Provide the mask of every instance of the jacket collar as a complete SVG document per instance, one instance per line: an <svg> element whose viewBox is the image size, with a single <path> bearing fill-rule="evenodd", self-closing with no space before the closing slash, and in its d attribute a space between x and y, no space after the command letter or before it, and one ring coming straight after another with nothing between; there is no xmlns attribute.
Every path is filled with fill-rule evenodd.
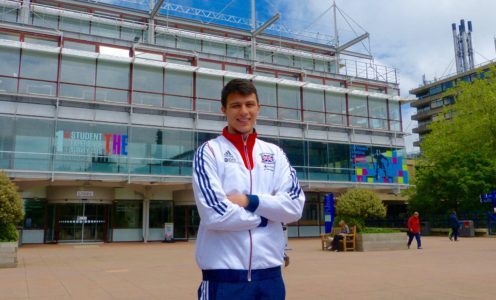
<svg viewBox="0 0 496 300"><path fill-rule="evenodd" d="M222 135L234 145L239 152L244 162L246 168L250 170L253 169L254 164L253 163L253 150L257 136L256 130L254 128L252 133L247 136L246 143L248 157L250 161L247 161L245 151L245 142L242 134L233 134L228 132L228 128L227 126L222 130Z"/></svg>

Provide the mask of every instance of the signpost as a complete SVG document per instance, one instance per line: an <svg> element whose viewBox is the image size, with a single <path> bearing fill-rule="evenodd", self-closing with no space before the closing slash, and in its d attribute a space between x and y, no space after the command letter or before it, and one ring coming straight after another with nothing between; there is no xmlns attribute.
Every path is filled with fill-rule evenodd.
<svg viewBox="0 0 496 300"><path fill-rule="evenodd" d="M493 211L492 213L488 212L487 215L488 221L487 219L488 230L488 234L490 235L495 234L493 228L496 227L496 189L491 192L486 194L481 194L480 196L480 200L481 204L486 203L492 203L493 207Z"/></svg>
<svg viewBox="0 0 496 300"><path fill-rule="evenodd" d="M335 215L334 202L334 195L335 194L331 193L330 194L325 196L324 199L324 214L325 228L325 232L326 234L330 234L332 232L332 228Z"/></svg>

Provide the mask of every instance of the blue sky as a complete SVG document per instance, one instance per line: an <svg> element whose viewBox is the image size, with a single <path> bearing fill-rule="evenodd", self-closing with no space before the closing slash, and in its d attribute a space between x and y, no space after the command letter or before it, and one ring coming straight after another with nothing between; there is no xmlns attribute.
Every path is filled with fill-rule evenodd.
<svg viewBox="0 0 496 300"><path fill-rule="evenodd" d="M402 96L411 97L408 91L420 85L423 73L430 80L454 73L454 53L451 27L452 23L459 23L460 19L471 20L474 28L473 37L476 64L485 62L496 57L494 38L496 34L496 19L494 15L496 8L496 0L340 0L336 0L337 5L350 19L346 20L338 14L338 28L341 44L366 31L370 33L370 40L364 44L371 49L375 63L397 68ZM326 11L332 4L332 0L256 0L257 20L262 22L267 20L277 12L281 13L281 19L277 22L297 31L302 29L327 35L334 35L334 30L331 11ZM169 2L191 7L204 9L250 19L250 0L169 0ZM403 120L404 128L408 133L417 124L409 118L415 112L406 104L403 108ZM119 0L120 4L145 10L150 0ZM408 152L417 151L412 146L413 141L417 138L416 134L406 137ZM366 51L365 47L358 45L353 50ZM95 0L110 3L117 0ZM348 26L347 21L353 25L353 30Z"/></svg>

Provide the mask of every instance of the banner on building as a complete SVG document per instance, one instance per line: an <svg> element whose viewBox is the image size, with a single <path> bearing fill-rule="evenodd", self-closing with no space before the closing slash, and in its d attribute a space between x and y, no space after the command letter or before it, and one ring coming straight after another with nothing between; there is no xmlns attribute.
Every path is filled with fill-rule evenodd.
<svg viewBox="0 0 496 300"><path fill-rule="evenodd" d="M325 196L324 199L324 213L325 229L325 233L328 234L332 232L332 229L335 215L334 200L334 195L335 194L331 193L330 194Z"/></svg>

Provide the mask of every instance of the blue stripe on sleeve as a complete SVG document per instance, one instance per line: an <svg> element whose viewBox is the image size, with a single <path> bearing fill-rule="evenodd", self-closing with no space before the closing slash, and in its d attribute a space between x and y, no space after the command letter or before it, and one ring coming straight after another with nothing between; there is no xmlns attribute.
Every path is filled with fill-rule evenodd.
<svg viewBox="0 0 496 300"><path fill-rule="evenodd" d="M204 143L197 151L195 158L195 172L198 178L199 187L202 194L206 201L208 206L212 208L221 215L225 212L225 208L220 207L220 208L215 205L211 192L213 193L213 191L209 191L205 186L208 184L209 186L208 177L206 174L203 164L203 153L206 143Z"/></svg>
<svg viewBox="0 0 496 300"><path fill-rule="evenodd" d="M219 207L219 202L215 193L215 192L212 188L208 175L206 174L203 156L203 152L205 148L205 146L202 148L200 160L201 160L201 170L206 180L207 186L207 192L211 195L212 205L219 208L223 213L225 212L225 208L221 207Z"/></svg>

